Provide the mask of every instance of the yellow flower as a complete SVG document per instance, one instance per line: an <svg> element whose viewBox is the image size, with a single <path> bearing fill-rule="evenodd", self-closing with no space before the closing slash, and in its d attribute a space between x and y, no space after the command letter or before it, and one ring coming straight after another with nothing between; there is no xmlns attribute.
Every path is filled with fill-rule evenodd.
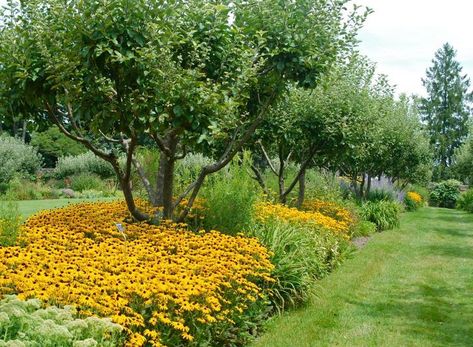
<svg viewBox="0 0 473 347"><path fill-rule="evenodd" d="M156 226L143 223L126 223L130 216L123 201L73 205L60 209L41 212L31 217L22 227L21 234L23 247L0 247L0 295L14 293L25 299L35 297L54 304L76 306L82 315L95 315L111 317L113 321L124 326L128 334L127 346L163 345L160 337L172 331L182 338L182 344L195 338L196 324L212 324L227 319L219 313L225 311L228 317L247 307L255 297L262 295L262 290L256 283L266 283L272 280L270 276L273 269L268 251L255 239L241 236L233 237L215 231L206 233L194 233L187 230L186 225L169 222ZM152 214L153 208L138 200L139 206ZM125 231L117 230L116 223L121 223Z"/></svg>

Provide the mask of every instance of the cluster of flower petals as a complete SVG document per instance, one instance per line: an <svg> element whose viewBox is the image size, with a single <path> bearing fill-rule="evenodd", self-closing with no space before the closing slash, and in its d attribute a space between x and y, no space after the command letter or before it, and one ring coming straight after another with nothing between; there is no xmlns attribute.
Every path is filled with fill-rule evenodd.
<svg viewBox="0 0 473 347"><path fill-rule="evenodd" d="M20 246L0 248L0 294L16 294L21 298L36 298L52 304L63 305L75 305L83 315L95 315L109 317L115 322L125 327L129 335L128 345L139 346L145 344L162 345L165 338L181 339L183 343L193 339L198 325L203 326L231 319L232 315L243 310L264 294L258 284L272 281L270 274L273 269L268 252L256 239L241 236L231 237L215 231L204 233L189 232L183 224L164 223L158 226L141 223L127 223L128 213L124 203L119 201L71 205L61 209L42 212L31 217L23 226ZM117 223L122 224L122 228L117 228Z"/></svg>

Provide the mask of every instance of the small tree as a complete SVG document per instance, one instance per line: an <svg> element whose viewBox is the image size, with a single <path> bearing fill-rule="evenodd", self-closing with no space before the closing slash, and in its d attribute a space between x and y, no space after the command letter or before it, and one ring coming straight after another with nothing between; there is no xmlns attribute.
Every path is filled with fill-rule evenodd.
<svg viewBox="0 0 473 347"><path fill-rule="evenodd" d="M470 106L473 95L470 90L470 81L468 77L462 74L462 67L456 59L456 52L452 46L447 43L435 53L435 57L432 61L433 65L427 70L423 84L426 89L428 96L421 99L421 111L430 136L430 142L433 148L435 162L434 179L445 179L448 175L448 169L453 163L454 152L463 142L468 134L468 122L471 112Z"/></svg>
<svg viewBox="0 0 473 347"><path fill-rule="evenodd" d="M346 1L317 1L301 0L282 2L273 0L214 2L199 0L164 2L152 0L120 0L108 2L47 0L23 2L19 5L10 4L10 12L6 13L0 39L0 79L3 93L35 107L35 120L53 123L67 136L80 143L113 166L123 191L128 208L136 220L148 220L152 218L135 206L130 180L133 166L140 175L153 205L163 207L165 218L183 219L189 211L206 177L224 167L247 142L266 116L270 107L284 94L290 82L309 88L315 86L319 76L329 68L339 52L352 46L356 32L365 16L356 11L349 13L345 10ZM173 187L175 162L190 152L212 153L217 160L203 167L197 179L177 198ZM154 144L161 154L159 168L155 178L157 189L153 189L135 155L136 148L144 140ZM187 205L179 216L174 215L175 208L188 195ZM119 165L118 152L125 151L125 165ZM217 149L213 142L224 144Z"/></svg>

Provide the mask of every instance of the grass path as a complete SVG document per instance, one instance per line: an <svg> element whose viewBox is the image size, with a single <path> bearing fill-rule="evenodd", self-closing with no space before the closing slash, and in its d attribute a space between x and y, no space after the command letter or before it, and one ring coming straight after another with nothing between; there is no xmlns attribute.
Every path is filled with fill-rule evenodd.
<svg viewBox="0 0 473 347"><path fill-rule="evenodd" d="M29 200L17 201L19 209L21 215L25 218L29 216L38 211L43 210L56 208L63 207L69 204L84 202L89 202L107 200L114 200L117 198L99 198L97 199L62 199L40 200Z"/></svg>
<svg viewBox="0 0 473 347"><path fill-rule="evenodd" d="M267 333L254 343L254 347L367 346L473 346L473 215L453 210L426 208L418 212L405 214L400 229L375 235L372 240L334 273L320 282L319 295L306 307L275 318L269 323Z"/></svg>

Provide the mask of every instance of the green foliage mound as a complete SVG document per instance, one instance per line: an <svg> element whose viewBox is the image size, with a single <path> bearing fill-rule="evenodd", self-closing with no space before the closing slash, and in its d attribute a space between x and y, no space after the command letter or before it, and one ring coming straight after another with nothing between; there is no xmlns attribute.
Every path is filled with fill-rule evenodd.
<svg viewBox="0 0 473 347"><path fill-rule="evenodd" d="M395 201L395 194L392 190L382 189L373 189L366 195L365 199L372 202L387 201Z"/></svg>
<svg viewBox="0 0 473 347"><path fill-rule="evenodd" d="M391 229L395 227L399 226L400 220L400 215L402 211L402 207L398 202L390 201L383 200L375 202L369 201L362 205L360 213L362 218L367 221L374 223L379 231Z"/></svg>
<svg viewBox="0 0 473 347"><path fill-rule="evenodd" d="M41 181L42 180L37 180L33 181L26 179L18 177L14 177L10 182L6 191L6 195L8 199L15 200L32 200L49 199L58 198L59 194L57 190Z"/></svg>
<svg viewBox="0 0 473 347"><path fill-rule="evenodd" d="M30 177L35 174L40 168L42 163L42 159L35 148L24 143L18 139L6 136L0 136L0 184L4 184L3 189L5 190L7 184L17 175L21 177Z"/></svg>
<svg viewBox="0 0 473 347"><path fill-rule="evenodd" d="M111 165L90 152L87 152L76 156L68 156L59 158L54 172L56 178L61 179L75 175L84 173L95 174L103 178L109 178L115 175Z"/></svg>
<svg viewBox="0 0 473 347"><path fill-rule="evenodd" d="M113 323L108 319L103 319L92 317L81 319L76 318L76 311L71 307L58 308L53 306L42 309L40 300L32 299L25 301L18 300L15 296L6 296L0 303L0 347L20 346L37 347L93 347L98 346L109 347L120 346L123 342L124 336L122 327Z"/></svg>
<svg viewBox="0 0 473 347"><path fill-rule="evenodd" d="M214 229L226 233L234 235L237 233L249 230L251 226L254 222L253 218L254 204L258 198L258 188L255 181L248 175L250 160L249 156L245 155L241 163L238 163L238 158L229 167L214 178L206 188L203 195L205 200L204 207L204 223L206 230Z"/></svg>
<svg viewBox="0 0 473 347"><path fill-rule="evenodd" d="M32 132L31 145L37 148L39 152L43 157L45 166L52 169L56 165L58 158L66 156L74 156L86 152L85 147L79 143L69 138L65 135L55 125L42 132Z"/></svg>
<svg viewBox="0 0 473 347"><path fill-rule="evenodd" d="M456 207L460 209L464 210L468 212L473 213L473 188L470 188L469 190L461 194L457 201L457 203Z"/></svg>
<svg viewBox="0 0 473 347"><path fill-rule="evenodd" d="M460 182L456 180L451 179L444 181L434 184L434 185L430 193L430 201L431 205L439 207L454 208L458 199L460 195L460 191L459 188L461 184Z"/></svg>

